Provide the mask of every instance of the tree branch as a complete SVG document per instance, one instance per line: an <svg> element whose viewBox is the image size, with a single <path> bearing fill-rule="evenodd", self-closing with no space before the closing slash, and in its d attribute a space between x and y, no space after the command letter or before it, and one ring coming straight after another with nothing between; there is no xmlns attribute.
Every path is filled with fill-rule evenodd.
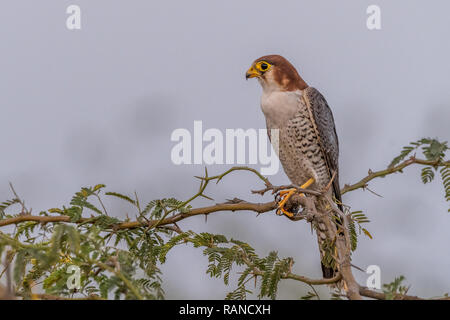
<svg viewBox="0 0 450 320"><path fill-rule="evenodd" d="M336 261L339 267L339 271L336 276L330 279L312 279L289 272L282 275L281 279L291 279L312 285L331 284L343 281L348 299L359 299L363 296L376 299L387 299L386 294L377 292L364 287L360 287L354 278L351 269L350 257L351 251L348 230L348 218L344 213L337 209L332 200L325 196L325 192L300 188L296 185L280 186L273 186L270 181L254 169L246 167L234 167L220 175L209 177L205 167L205 177L198 177L201 181L199 192L176 207L164 211L162 218L142 221L124 221L112 224L107 227L113 230L138 228L144 226L148 228L171 228L178 233L182 231L175 223L190 217L224 211L252 211L259 214L275 210L278 204L274 201L263 203L253 203L240 200L192 209L186 212L174 213L179 209L185 206L198 197L210 198L203 194L208 183L214 180L218 183L228 174L234 171L243 170L250 171L257 175L264 183L267 188L257 191L251 191L262 195L271 190L272 194L287 188L296 188L300 192L318 197L318 199L326 199L328 206L318 203L319 207L316 207L314 197L300 197L292 196L289 202L299 204L306 209L307 214L301 213L295 216L291 220L305 219L309 222L322 223L326 224L326 236L336 244ZM362 188L366 188L371 180L401 171L406 167L415 164L437 167L442 166L450 166L450 162L422 160L412 157L398 165L374 172L370 170L368 175L355 184L347 185L341 190L342 194ZM71 217L66 215L52 216L36 216L22 210L21 214L14 217L0 220L0 227L24 222L49 223L70 223L83 224L87 223L94 224L97 218L82 218L77 221L71 221ZM114 273L122 279L126 285L138 298L142 298L137 291L126 278L107 265L95 263L100 267ZM343 226L338 230L332 222L331 212L334 212L343 219ZM397 294L393 298L407 300L418 300L423 298ZM264 273L256 268L253 273L260 276Z"/></svg>
<svg viewBox="0 0 450 320"><path fill-rule="evenodd" d="M405 168L413 164L418 164L428 166L438 167L443 166L450 167L450 161L446 161L444 162L439 160L433 161L425 160L421 159L417 159L414 157L409 158L411 159L406 160L399 164L393 167L388 167L387 169L373 172L369 169L368 175L356 183L351 185L345 185L341 190L341 195L351 191L362 188L363 189L368 186L368 182L376 178L381 177L398 172L400 172Z"/></svg>
<svg viewBox="0 0 450 320"><path fill-rule="evenodd" d="M276 208L276 202L258 203L252 203L243 201L238 203L228 203L218 204L211 206L193 209L186 213L179 213L161 220L150 220L143 222L135 221L123 222L109 226L115 229L125 229L136 228L142 226L162 226L175 223L181 220L194 216L201 215L205 215L216 212L225 211L251 211L259 213L269 212ZM95 219L87 218L82 218L77 221L73 222L70 217L65 215L54 216L21 215L14 217L0 220L0 227L23 222L32 221L42 223L55 223L60 222L81 224L79 223L95 223Z"/></svg>
<svg viewBox="0 0 450 320"><path fill-rule="evenodd" d="M280 279L291 279L305 283L311 285L321 285L332 284L338 282L342 279L341 275L338 273L333 278L313 279L295 274L289 271L281 275ZM254 265L248 257L245 251L241 250L240 252L243 260L245 264L249 267L253 268L253 274L256 276L263 276L264 272Z"/></svg>
<svg viewBox="0 0 450 320"><path fill-rule="evenodd" d="M387 300L387 295L384 293L377 292L370 289L366 287L360 287L359 291L361 295L367 297L379 300ZM450 300L450 297L444 297L427 299L416 296L413 296L404 294L400 294L396 293L398 294L394 294L393 300Z"/></svg>

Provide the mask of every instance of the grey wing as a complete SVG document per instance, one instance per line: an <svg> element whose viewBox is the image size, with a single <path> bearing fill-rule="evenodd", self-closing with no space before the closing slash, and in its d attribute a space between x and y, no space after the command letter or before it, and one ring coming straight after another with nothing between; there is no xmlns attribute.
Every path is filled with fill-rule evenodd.
<svg viewBox="0 0 450 320"><path fill-rule="evenodd" d="M336 133L335 124L332 112L327 102L321 93L316 88L308 87L303 92L305 100L309 106L314 119L317 132L320 142L320 146L324 155L330 175L330 179L335 173L335 177L333 181L333 189L335 197L340 204L342 202L339 184L339 166L338 162L339 152L338 138ZM342 211L342 205L339 204L339 207Z"/></svg>

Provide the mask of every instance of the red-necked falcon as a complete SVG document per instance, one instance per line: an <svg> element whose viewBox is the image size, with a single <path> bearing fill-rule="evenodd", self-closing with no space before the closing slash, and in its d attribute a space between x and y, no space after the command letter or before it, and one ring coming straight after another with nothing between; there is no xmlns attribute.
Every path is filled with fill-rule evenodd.
<svg viewBox="0 0 450 320"><path fill-rule="evenodd" d="M262 87L261 107L266 119L266 124L270 138L271 129L279 129L279 139L278 144L279 158L285 172L292 184L307 188L323 190L328 186L329 195L333 197L342 210L339 175L338 157L339 153L338 142L333 116L331 110L322 94L317 89L308 86L290 62L280 55L267 55L255 60L246 73L246 78L257 78ZM323 247L326 236L316 228L321 254L323 277L328 278L334 277L336 271L324 259ZM287 200L297 189L280 191L282 199L279 203L277 212L292 217L292 213L283 208Z"/></svg>

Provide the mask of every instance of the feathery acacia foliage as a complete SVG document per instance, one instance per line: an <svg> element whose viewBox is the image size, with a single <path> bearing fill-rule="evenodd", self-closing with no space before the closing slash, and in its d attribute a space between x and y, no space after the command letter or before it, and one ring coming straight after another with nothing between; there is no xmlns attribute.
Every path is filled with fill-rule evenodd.
<svg viewBox="0 0 450 320"><path fill-rule="evenodd" d="M237 170L251 170L269 186L269 182L252 168L236 167L221 175L209 177L206 170L197 194L185 201L170 198L153 200L141 206L137 193L131 196L115 192L105 192L106 186L102 184L91 187L84 187L73 196L68 205L43 211L33 216L12 188L15 198L0 203L0 226L15 225L9 232L0 231L0 257L4 265L0 272L0 281L12 272L14 295L26 299L40 298L44 295L61 298L108 299L164 299L160 266L168 261L168 254L173 248L182 244L189 244L196 248L201 248L208 261L206 273L213 278L222 278L225 285L229 285L231 277L235 277L237 287L226 295L226 299L245 299L248 294L257 294L258 298L276 299L279 283L283 279L295 279L310 285L313 290L300 299L319 299L309 280L291 273L294 263L292 257L280 258L275 250L261 258L249 244L221 235L188 231L184 232L176 225L177 220L167 222L171 217L188 218L192 212L191 202L198 197L209 198L202 193L211 180L220 181L225 175ZM444 187L446 201L450 201L450 167L444 158L448 148L447 143L428 138L416 141L405 147L386 170L374 173L352 186L349 191L365 187L371 179L398 172L414 161L424 166L421 175L422 183L433 181L437 172L441 176ZM352 252L357 248L358 235L362 233L371 238L371 234L362 225L370 221L362 211L351 211L346 207L345 213L347 217ZM136 221L122 220L109 215L103 201L104 197L112 197L130 204L135 210ZM406 294L407 289L401 285L403 276L382 287L387 299L395 298L396 294ZM74 273L72 265L80 269L80 287L73 289L68 287ZM405 160L412 152L421 150L426 160L417 161L415 157ZM334 253L334 246L330 242L330 258ZM340 299L340 294L334 293L333 298Z"/></svg>
<svg viewBox="0 0 450 320"><path fill-rule="evenodd" d="M393 300L397 294L404 295L408 292L409 288L405 286L401 285L405 278L404 276L400 276L393 279L395 280L390 283L386 284L383 285L383 292L384 292L386 296L386 300Z"/></svg>
<svg viewBox="0 0 450 320"><path fill-rule="evenodd" d="M351 243L351 251L355 251L357 247L358 235L362 232L371 239L372 239L372 235L370 234L368 230L361 226L361 224L365 223L369 223L370 221L365 214L361 211L355 211L348 214L349 220L349 231Z"/></svg>
<svg viewBox="0 0 450 320"><path fill-rule="evenodd" d="M421 169L421 179L424 184L432 182L435 177L435 173L439 172L443 183L446 201L450 201L450 170L448 163L440 168L440 164L444 164L446 152L450 149L447 141L441 142L436 139L427 138L423 138L419 140L411 143L403 148L399 156L395 157L388 167L392 168L397 165L414 151L418 151L420 147L423 154L428 162L432 163ZM447 211L450 212L450 207Z"/></svg>

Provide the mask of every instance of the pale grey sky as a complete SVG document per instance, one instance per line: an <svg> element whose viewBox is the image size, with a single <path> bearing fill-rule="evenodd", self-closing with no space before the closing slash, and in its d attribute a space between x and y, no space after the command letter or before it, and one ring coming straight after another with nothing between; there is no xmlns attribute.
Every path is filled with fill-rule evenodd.
<svg viewBox="0 0 450 320"><path fill-rule="evenodd" d="M174 166L170 160L170 133L177 128L193 128L193 120L202 120L205 128L264 128L265 124L259 105L261 91L256 81L245 81L244 74L253 60L262 55L275 53L283 55L295 65L306 81L324 94L333 110L341 147L341 184L355 182L371 170L383 169L405 144L425 136L450 139L450 83L449 2L442 0L432 1L296 1L105 1L8 0L2 2L0 14L0 103L1 107L0 146L3 155L0 170L0 199L9 198L8 180L36 212L68 203L72 195L82 186L105 183L109 189L129 193L135 190L146 200L172 196L185 199L196 191L197 182L192 176L202 174L203 166ZM431 296L450 291L450 257L448 248L450 220L440 180L424 186L420 181L418 168L408 168L405 173L375 181L369 186L384 197L379 198L368 192L358 191L344 196L344 201L355 210L363 209L372 221L368 226L375 239L360 238L359 248L353 256L353 263L363 268L375 263L381 267L383 282L390 282L396 275L405 274L412 294ZM296 261L295 272L313 277L321 275L316 239L304 222L293 223L274 214L263 215L222 213L211 215L206 224L201 216L179 224L183 229L224 234L251 243L261 255L276 249L281 256L292 256ZM183 248L174 249L163 268L167 298L221 298L234 287L226 287L221 280L209 278L205 272L208 263L199 249ZM218 203L234 197L257 201L271 201L271 195L261 199L248 191L262 186L251 174L232 175L208 191ZM82 11L82 30L70 31L65 28L66 6L78 4ZM382 11L382 30L370 32L366 27L366 9L369 4L378 4ZM308 288L287 281L280 287L279 298L299 298ZM287 183L287 177L281 172L270 179L275 183ZM209 166L210 173L220 173L230 166ZM366 275L355 271L358 280L364 284ZM126 209L118 206L115 214L124 215ZM198 206L209 204L204 200L196 202Z"/></svg>

